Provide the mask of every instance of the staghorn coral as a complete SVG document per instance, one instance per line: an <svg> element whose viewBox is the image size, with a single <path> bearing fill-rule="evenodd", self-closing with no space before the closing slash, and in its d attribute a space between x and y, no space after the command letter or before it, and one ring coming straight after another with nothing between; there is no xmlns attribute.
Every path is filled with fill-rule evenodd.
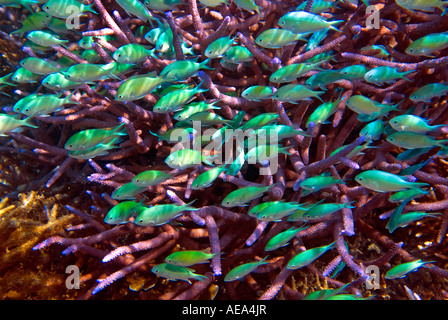
<svg viewBox="0 0 448 320"><path fill-rule="evenodd" d="M16 196L18 191L81 184L69 195L82 197L83 201L65 201L65 208L82 219L82 223L69 227L69 216L54 220L59 203L49 208L45 225L29 217L16 220L10 213L18 209L5 206L3 223L18 226L5 243L21 243L19 248L55 250L54 244L63 246L62 255L81 257L75 263L81 270L82 293L75 293L81 298L115 299L122 297L148 299L299 299L317 290L347 285L348 292L385 299L403 298L405 285L424 299L446 299L447 269L446 255L447 199L446 162L436 149L405 160L398 157L404 150L380 140L374 143L374 147L350 159L348 155L366 140L358 135L364 123L345 104L353 94L364 94L383 102L398 102L423 85L447 80L443 70L448 62L444 51L435 58L416 58L402 53L414 37L440 31L447 16L403 10L391 1L378 1L383 6L380 30L365 28L365 7L344 2L331 10L331 19L347 21L340 26L342 34L332 31L317 48L306 51L303 42L276 50L259 49L253 41L262 31L275 25L280 17L300 3L295 1L255 1L262 9L261 16L241 10L234 4L221 6L217 9L199 8L195 0L170 12L152 12L200 56L215 39L231 34L254 56L249 67L241 62L234 70L228 70L216 60L210 63L214 70L199 71L199 78L190 78L192 85L201 82L206 91L197 96L199 100L219 99L220 113L225 119L231 119L244 110L246 121L262 113L273 112L278 113L277 123L305 129L305 122L318 105L318 100L302 101L298 104L271 100L266 102L250 101L239 96L239 92L252 85L269 85L269 75L280 67L331 54L334 58L323 63L326 69L339 69L362 61L367 67L386 66L418 72L409 80L400 80L388 86L379 87L364 81L343 79L327 85L323 98L326 102L338 98L341 89L346 96L339 104L331 123L310 123L306 130L307 136L297 135L284 141L291 154L279 155L279 171L264 177L258 174L259 165L245 165L238 176L221 175L222 179L201 191L191 189L192 180L205 170L199 167L172 172L174 177L145 191L145 206L172 203L184 204L194 198L197 211L191 211L162 226L139 227L133 222L112 227L102 222L108 211L120 202L111 198L111 193L144 170L167 170L164 160L171 153L172 144L158 141L150 132L164 132L175 124L171 115L156 113L152 108L159 99L158 93L147 94L142 100L121 103L114 98L120 83L132 74L99 81L95 87L85 83L73 98L80 104L37 119L39 129L26 129L25 133L10 133L2 151L19 153L26 163L35 162L41 173L39 177L22 174L28 167L11 160L10 169L1 171L9 195ZM356 201L356 208L345 209L330 218L310 223L309 228L298 233L290 245L269 254L269 262L239 282L223 282L224 275L236 265L266 257L264 247L269 239L292 226L301 226L302 222L279 221L267 223L248 216L246 206L228 209L220 205L223 198L237 187L275 185L266 195L251 202L249 209L261 202L280 200L306 202L327 199L341 203ZM386 228L387 219L398 206L387 200L387 194L374 192L355 183L354 178L358 172L373 169L396 173L431 157L435 159L412 174L418 181L430 183L430 193L407 204L406 211L444 212L442 219L419 222L390 234ZM98 15L90 14L82 29L82 36L115 35L117 39L112 41L96 38L93 47L104 63L113 61L111 54L120 46L130 43L145 43L143 37L135 34L138 28L148 24L129 16L112 1L94 0ZM124 122L129 139L120 143L120 148L86 161L71 158L63 147L68 137L81 129L112 127ZM191 285L159 279L151 271L152 267L163 262L167 255L176 250L206 250L225 253L222 259L214 258L210 264L194 266L195 272L208 277ZM380 291L368 291L363 285L367 277L363 267L376 264L384 271L391 266L418 258L437 261L432 267L393 282L382 279ZM446 124L446 102L442 95L427 105L406 100L391 115L400 114L415 107L413 114L432 119L431 124ZM338 247L303 270L287 270L287 262L298 252L335 241ZM344 182L305 196L297 183L327 171ZM164 57L148 56L133 73L142 74L154 71L158 74L173 61ZM386 46L394 60L375 58L376 51L360 53L361 48L373 44ZM62 48L58 48L56 57L66 56L76 62L83 63L83 59ZM185 58L176 36L172 50L177 61ZM330 276L342 261L346 266L338 275ZM71 47L76 48L79 37L71 35ZM40 236L35 242L29 235L37 231ZM10 257L19 257L21 251L12 250ZM330 157L331 152L345 144L344 148ZM308 1L304 10L310 11L313 1ZM70 234L62 233L58 228L68 228ZM297 83L303 83L307 76L298 78ZM439 135L446 139L446 129Z"/></svg>

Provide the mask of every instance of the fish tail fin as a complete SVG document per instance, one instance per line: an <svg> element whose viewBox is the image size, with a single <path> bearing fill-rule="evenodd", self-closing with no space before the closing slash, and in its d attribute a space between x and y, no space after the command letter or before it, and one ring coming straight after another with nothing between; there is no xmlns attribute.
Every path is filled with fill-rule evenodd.
<svg viewBox="0 0 448 320"><path fill-rule="evenodd" d="M195 274L194 279L197 280L205 282L206 281L210 279L208 277L203 275Z"/></svg>
<svg viewBox="0 0 448 320"><path fill-rule="evenodd" d="M85 6L86 10L97 15L98 15L98 12L94 9L92 8L94 4L93 2L92 4L88 5Z"/></svg>
<svg viewBox="0 0 448 320"><path fill-rule="evenodd" d="M338 32L343 32L340 30L336 27L334 25L338 24L344 21L342 20L338 20L330 22L329 21L330 27L329 25L329 29L331 29Z"/></svg>
<svg viewBox="0 0 448 320"><path fill-rule="evenodd" d="M443 148L447 148L448 147L444 144L447 143L448 143L448 140L436 140L436 145Z"/></svg>
<svg viewBox="0 0 448 320"><path fill-rule="evenodd" d="M289 152L288 149L292 148L290 147L286 146L288 147L283 147L278 149L278 153L283 153L288 155L292 155L293 154Z"/></svg>
<svg viewBox="0 0 448 320"><path fill-rule="evenodd" d="M202 69L214 70L216 68L213 68L209 66L208 65L209 61L210 63L210 58L207 58L207 59L200 63L201 70Z"/></svg>
<svg viewBox="0 0 448 320"><path fill-rule="evenodd" d="M80 102L74 101L71 100L71 98L74 94L74 92L71 93L71 94L64 98L63 104L80 104Z"/></svg>
<svg viewBox="0 0 448 320"><path fill-rule="evenodd" d="M412 183L412 186L413 184L412 189L417 190L422 190L421 188L427 187L430 185L427 183L423 183L416 182ZM448 143L448 140L447 141Z"/></svg>
<svg viewBox="0 0 448 320"><path fill-rule="evenodd" d="M37 126L32 123L31 124L31 120L33 116L34 115L31 115L26 118L22 120L24 125L30 127L34 128L38 128L40 126Z"/></svg>

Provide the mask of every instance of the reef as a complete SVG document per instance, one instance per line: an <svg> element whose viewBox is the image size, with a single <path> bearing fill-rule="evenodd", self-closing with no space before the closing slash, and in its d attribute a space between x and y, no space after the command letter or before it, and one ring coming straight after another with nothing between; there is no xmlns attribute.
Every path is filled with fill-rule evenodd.
<svg viewBox="0 0 448 320"><path fill-rule="evenodd" d="M0 39L3 47L2 107L9 123L24 121L11 130L4 129L7 121L0 117L0 253L0 299L116 299L205 300L272 299L301 300L320 290L334 289L333 296L350 299L448 299L448 177L447 140L448 128L447 88L448 40L443 38L448 20L444 7L409 8L398 1L264 1L147 1L136 7L123 0L95 0L80 6L79 26L71 30L54 7L28 0L18 7L2 6ZM274 140L276 163L268 152L259 152L270 161L248 161L260 151L250 149L248 136L243 144L225 135L223 129L259 129L269 125L271 130L294 130ZM215 253L209 262L193 265L194 274L185 279L157 275L155 271L171 253L191 250ZM120 203L132 200L143 211L174 203L183 210L158 224L134 212L115 224L105 218ZM306 12L323 18L320 29L299 33L304 24L291 22L291 39L283 44L280 34L267 41L259 36L268 30L286 30L286 15L291 12ZM420 118L431 129L415 132L400 129L388 122L404 114ZM327 252L296 270L288 263L300 253L333 243ZM374 170L388 173L404 187L385 186L392 177L373 187L360 179L360 174ZM428 263L401 278L384 278L391 267L420 259ZM253 212L260 204L297 206L292 211L271 219ZM441 34L433 52L411 53L409 45L430 34ZM158 183L136 188L135 177L148 169L170 175ZM310 68L292 79L277 82L271 75L294 63ZM274 236L292 228L302 228L284 245L269 252L265 247ZM25 36L34 30L48 30L61 44L39 45ZM46 94L62 101L58 107L44 111L25 107ZM259 262L258 268L234 281L224 279L231 269L249 262ZM325 202L343 205L333 213L314 217L306 216L307 210ZM80 289L66 287L66 266L75 265L80 271ZM179 141L200 152L198 164L189 157L174 156ZM53 18L24 30L26 18L39 11ZM206 50L224 36L230 40L227 50L213 56ZM378 287L369 288L367 266L375 266L379 269ZM78 141L77 149L66 141L87 129L102 129ZM366 75L379 66L399 73L382 81L390 74L375 74L376 82ZM196 178L219 167L216 177L201 187ZM414 92L436 82L442 88L426 93L427 97L416 97ZM141 44L123 59L116 53L128 44ZM41 59L52 72L43 72L40 66L28 65L29 57ZM206 149L215 137L227 139L224 147ZM166 67L181 61L193 61L199 65L170 69ZM201 104L206 108L189 116L178 113ZM413 212L421 212L421 218L403 222L399 219ZM78 74L72 67L93 64L92 69ZM179 107L165 97L181 92ZM212 161L229 150L232 157L220 163ZM252 198L248 187L268 187ZM174 139L163 134L173 128L182 132ZM421 192L396 200L398 191ZM19 67L36 71L24 77L17 74ZM66 78L50 83L47 77L53 73ZM238 147L247 155L242 162L236 162ZM271 117L264 123L248 122L258 116ZM65 8L69 0L48 0ZM381 127L367 132L366 126L375 122ZM361 71L339 71L352 66L360 67ZM229 200L236 190L243 190L236 199ZM124 86L145 77L147 82ZM368 99L356 106L356 96ZM362 109L371 101L371 110Z"/></svg>

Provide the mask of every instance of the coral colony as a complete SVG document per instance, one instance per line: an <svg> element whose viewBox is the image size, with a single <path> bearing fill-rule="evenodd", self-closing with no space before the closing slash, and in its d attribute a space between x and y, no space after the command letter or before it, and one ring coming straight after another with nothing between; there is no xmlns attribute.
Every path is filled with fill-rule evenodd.
<svg viewBox="0 0 448 320"><path fill-rule="evenodd" d="M447 299L448 157L448 64L447 1L340 0L276 1L258 0L95 0L82 3L75 0L13 0L1 5L2 15L10 20L1 39L20 48L18 61L4 66L1 80L3 101L0 124L2 163L3 199L0 203L1 228L5 228L19 208L28 208L26 194L37 200L37 189L65 193L63 208L56 200L40 200L47 213L36 226L34 238L25 237L23 251L36 256L50 250L78 257L73 263L82 271L78 298L120 298L133 289L144 299L391 299L390 287L407 299ZM34 165L39 177L29 180L20 171ZM429 291L418 284L425 276L434 282ZM140 285L123 286L136 276L143 280Z"/></svg>

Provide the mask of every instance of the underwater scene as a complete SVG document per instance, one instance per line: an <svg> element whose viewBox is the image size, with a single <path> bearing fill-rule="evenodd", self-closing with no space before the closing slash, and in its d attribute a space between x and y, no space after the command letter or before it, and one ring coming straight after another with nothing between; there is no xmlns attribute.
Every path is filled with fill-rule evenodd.
<svg viewBox="0 0 448 320"><path fill-rule="evenodd" d="M436 0L95 0L0 0L0 300L448 300L448 1Z"/></svg>

